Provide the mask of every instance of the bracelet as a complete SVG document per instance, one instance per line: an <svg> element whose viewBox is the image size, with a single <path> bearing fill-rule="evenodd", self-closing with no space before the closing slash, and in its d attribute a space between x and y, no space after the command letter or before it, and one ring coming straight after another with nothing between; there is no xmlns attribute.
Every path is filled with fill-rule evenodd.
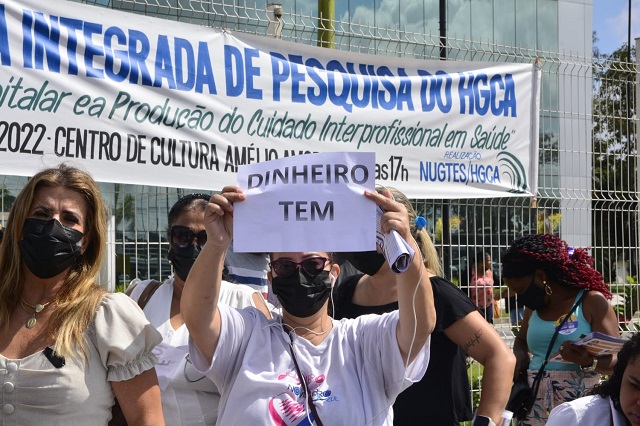
<svg viewBox="0 0 640 426"><path fill-rule="evenodd" d="M476 415L474 419L472 426L496 426L496 425L491 418L487 417L488 416Z"/></svg>
<svg viewBox="0 0 640 426"><path fill-rule="evenodd" d="M593 361L591 365L589 366L580 366L581 371L584 372L593 372L596 370L598 362L598 358L594 357L593 356Z"/></svg>

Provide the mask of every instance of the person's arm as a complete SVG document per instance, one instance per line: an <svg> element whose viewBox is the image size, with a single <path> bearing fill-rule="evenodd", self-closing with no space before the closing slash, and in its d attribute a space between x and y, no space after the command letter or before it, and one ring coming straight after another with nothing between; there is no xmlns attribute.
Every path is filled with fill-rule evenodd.
<svg viewBox="0 0 640 426"><path fill-rule="evenodd" d="M582 302L584 316L591 325L592 331L600 332L615 337L619 337L618 320L614 311L610 304L600 292L589 291ZM571 341L566 341L561 347L560 353L563 359L577 364L583 367L593 366L594 358L582 347L571 345ZM603 374L611 374L617 358L609 355L604 357L599 357L597 361L596 371Z"/></svg>
<svg viewBox="0 0 640 426"><path fill-rule="evenodd" d="M381 229L384 234L394 230L412 246L416 253L407 271L397 275L397 286L399 313L399 320L397 328L397 341L404 363L411 363L428 339L435 326L436 314L431 284L429 280L430 273L426 269L422 261L420 250L410 232L408 213L405 207L391 198L391 194L387 190L383 195L368 191L364 194L370 199L376 202L384 211L381 220Z"/></svg>
<svg viewBox="0 0 640 426"><path fill-rule="evenodd" d="M514 373L514 377L517 377L521 374L525 374L529 365L530 359L528 347L526 339L528 328L528 322L531 316L532 312L529 308L525 308L524 317L521 323L520 329L515 339L513 349L516 359L516 364Z"/></svg>
<svg viewBox="0 0 640 426"><path fill-rule="evenodd" d="M160 391L156 374L155 369L152 368L128 380L118 382L114 381L110 382L112 389L126 419L129 426L160 426L165 425L162 410Z"/></svg>
<svg viewBox="0 0 640 426"><path fill-rule="evenodd" d="M221 194L217 194L212 197L206 209L204 221L207 234L207 242L198 256L189 274L181 299L181 309L182 315L191 337L198 348L207 361L211 362L216 349L221 329L221 319L217 306L218 302L226 252L233 235L233 202L244 200L245 196L237 187L225 187Z"/></svg>
<svg viewBox="0 0 640 426"><path fill-rule="evenodd" d="M495 424L500 425L501 417L509 397L516 360L515 356L495 330L482 316L479 312L473 311L457 321L444 330L446 336L457 345L463 349L468 356L470 356L483 365L482 392L477 411L477 415L491 418Z"/></svg>

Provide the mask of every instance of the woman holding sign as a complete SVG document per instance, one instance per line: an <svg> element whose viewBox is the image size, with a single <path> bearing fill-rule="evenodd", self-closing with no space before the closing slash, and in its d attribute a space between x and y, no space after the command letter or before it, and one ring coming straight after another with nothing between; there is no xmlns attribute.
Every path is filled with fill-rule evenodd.
<svg viewBox="0 0 640 426"><path fill-rule="evenodd" d="M611 336L619 337L617 317L607 300L611 294L601 274L593 268L593 260L584 249L571 249L565 241L552 234L537 234L522 237L514 241L502 257L503 268L502 272L503 280L526 307L521 327L514 344L516 359L515 377L528 374L529 383L537 382L533 389L537 391L535 403L524 424L529 425L545 425L548 414L555 406L578 397L584 390L592 387L600 381L600 373L610 373L613 366L611 356L594 358L583 348L570 343L595 330ZM565 362L547 362L548 358L558 351Z"/></svg>
<svg viewBox="0 0 640 426"><path fill-rule="evenodd" d="M393 417L391 406L397 394L424 375L429 359L429 337L435 322L435 312L429 276L418 254L413 258L407 271L398 276L399 311L379 316L369 316L351 320L335 321L328 315L327 304L340 267L331 260L331 253L320 251L297 253L271 253L270 281L283 309L282 316L269 321L255 309L236 310L216 303L221 282L225 253L233 234L234 203L242 202L247 196L237 187L226 187L221 194L213 196L205 214L208 241L191 270L182 298L183 316L191 335L190 352L194 364L216 383L222 394L218 423L228 425L295 424L338 425L391 425ZM403 205L394 201L388 193L365 192L365 196L382 207L381 230L386 233L395 230L419 253L419 249L411 235L407 212Z"/></svg>

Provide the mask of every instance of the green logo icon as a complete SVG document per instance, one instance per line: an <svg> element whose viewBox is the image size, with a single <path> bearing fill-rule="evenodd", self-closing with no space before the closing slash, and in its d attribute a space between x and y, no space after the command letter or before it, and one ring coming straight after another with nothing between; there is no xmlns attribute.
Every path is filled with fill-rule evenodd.
<svg viewBox="0 0 640 426"><path fill-rule="evenodd" d="M506 175L510 180L511 184L511 189L507 192L516 193L523 193L530 192L527 183L527 178L525 169L519 159L511 153L506 151L501 151L497 156L500 166L502 175Z"/></svg>

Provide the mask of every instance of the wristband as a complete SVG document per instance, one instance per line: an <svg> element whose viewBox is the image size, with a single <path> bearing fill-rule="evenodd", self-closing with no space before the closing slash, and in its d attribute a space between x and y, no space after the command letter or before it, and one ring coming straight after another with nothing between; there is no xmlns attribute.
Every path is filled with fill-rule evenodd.
<svg viewBox="0 0 640 426"><path fill-rule="evenodd" d="M591 365L589 366L580 366L581 371L584 372L593 372L596 370L598 362L598 358L594 357L593 356L593 361Z"/></svg>
<svg viewBox="0 0 640 426"><path fill-rule="evenodd" d="M472 426L496 426L494 422L493 422L491 418L485 416L477 415L474 419Z"/></svg>

